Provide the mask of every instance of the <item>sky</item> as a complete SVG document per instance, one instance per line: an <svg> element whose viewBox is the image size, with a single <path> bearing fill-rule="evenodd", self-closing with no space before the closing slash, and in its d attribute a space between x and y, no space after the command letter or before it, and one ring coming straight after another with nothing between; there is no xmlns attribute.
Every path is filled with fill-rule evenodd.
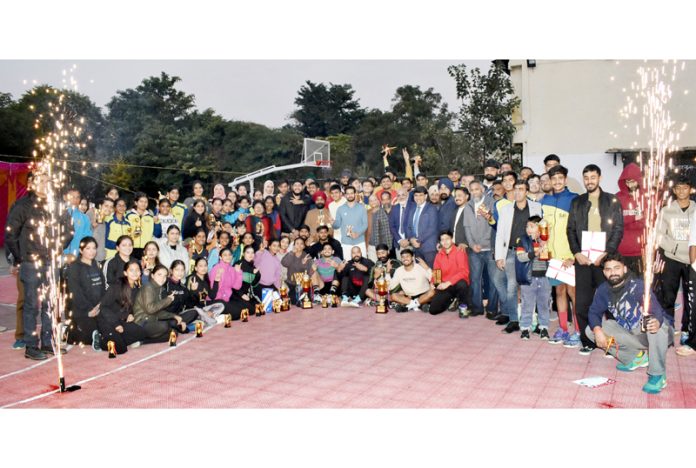
<svg viewBox="0 0 696 468"><path fill-rule="evenodd" d="M447 60L182 60L178 61L144 60L0 60L0 92L10 92L16 100L35 84L62 85L62 70L69 70L73 64L78 65L73 75L77 81L79 91L89 96L98 106L103 107L117 91L136 87L144 78L165 72L182 78L177 88L195 95L198 109L212 108L226 119L256 122L271 127L280 127L288 123L299 88L307 81L352 85L362 107L388 110L397 87L408 84L418 85L424 90L431 87L442 96L452 112L459 108L455 90L455 83L446 70L449 65L464 63L470 68L478 67L484 72L490 67L490 60Z"/></svg>

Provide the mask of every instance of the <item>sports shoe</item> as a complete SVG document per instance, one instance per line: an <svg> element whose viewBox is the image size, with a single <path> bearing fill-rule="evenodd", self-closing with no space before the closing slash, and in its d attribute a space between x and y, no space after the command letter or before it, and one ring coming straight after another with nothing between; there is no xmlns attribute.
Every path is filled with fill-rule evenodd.
<svg viewBox="0 0 696 468"><path fill-rule="evenodd" d="M376 305L376 303L369 298L366 298L364 302L362 303L367 307L371 307Z"/></svg>
<svg viewBox="0 0 696 468"><path fill-rule="evenodd" d="M136 341L129 346L132 348L137 348L141 346L142 342L140 341Z"/></svg>
<svg viewBox="0 0 696 468"><path fill-rule="evenodd" d="M497 320L498 318L498 314L497 312L493 312L489 311L485 313L486 318L490 320Z"/></svg>
<svg viewBox="0 0 696 468"><path fill-rule="evenodd" d="M521 329L519 327L519 322L515 321L510 321L507 325L501 332L510 334Z"/></svg>
<svg viewBox="0 0 696 468"><path fill-rule="evenodd" d="M320 304L322 303L322 299L321 294L318 293L314 295L313 299L313 303L316 304ZM301 299L299 303L301 304L302 300Z"/></svg>
<svg viewBox="0 0 696 468"><path fill-rule="evenodd" d="M508 316L506 315L499 315L498 318L495 323L497 324L495 325L504 325L508 324L510 320Z"/></svg>
<svg viewBox="0 0 696 468"><path fill-rule="evenodd" d="M469 315L471 317L479 316L484 314L483 310L478 310L480 311L474 310L470 310Z"/></svg>
<svg viewBox="0 0 696 468"><path fill-rule="evenodd" d="M341 299L340 307L351 307L350 301L346 295L343 295Z"/></svg>
<svg viewBox="0 0 696 468"><path fill-rule="evenodd" d="M454 311L458 310L459 302L457 298L455 298L451 303L448 308L448 311Z"/></svg>
<svg viewBox="0 0 696 468"><path fill-rule="evenodd" d="M409 304L406 307L408 311L415 311L419 310L419 305L415 300L411 300Z"/></svg>
<svg viewBox="0 0 696 468"><path fill-rule="evenodd" d="M459 314L459 318L465 319L469 317L470 315L468 308L465 304L463 304L458 307Z"/></svg>
<svg viewBox="0 0 696 468"><path fill-rule="evenodd" d="M26 346L25 342L21 339L17 339L12 346L12 349L18 350L20 349L24 349Z"/></svg>
<svg viewBox="0 0 696 468"><path fill-rule="evenodd" d="M430 304L428 303L424 304L419 306L421 311L427 313L431 312L430 311Z"/></svg>
<svg viewBox="0 0 696 468"><path fill-rule="evenodd" d="M101 346L101 336L98 330L94 330L92 334L92 346L93 350L98 352L102 351Z"/></svg>
<svg viewBox="0 0 696 468"><path fill-rule="evenodd" d="M656 394L666 387L667 384L665 375L658 375L656 376L652 375L648 375L648 379L647 383L643 386L642 390L647 393L652 394Z"/></svg>
<svg viewBox="0 0 696 468"><path fill-rule="evenodd" d="M350 306L355 308L359 308L361 300L359 296L355 296L350 302Z"/></svg>
<svg viewBox="0 0 696 468"><path fill-rule="evenodd" d="M55 355L54 351L52 346L43 346L39 349L47 355L51 355L51 356ZM67 354L67 350L65 348L61 347L59 349L60 354L63 355Z"/></svg>
<svg viewBox="0 0 696 468"><path fill-rule="evenodd" d="M625 364L621 363L616 366L616 369L623 372L630 372L640 367L647 367L649 364L649 357L647 353L642 350L629 364Z"/></svg>
<svg viewBox="0 0 696 468"><path fill-rule="evenodd" d="M541 330L538 324L537 324L532 333L535 334L539 335Z"/></svg>
<svg viewBox="0 0 696 468"><path fill-rule="evenodd" d="M48 357L45 353L38 348L36 347L26 347L25 352L25 358L31 359L34 360L46 360Z"/></svg>
<svg viewBox="0 0 696 468"><path fill-rule="evenodd" d="M568 339L563 341L563 346L567 348L576 348L580 346L580 337L579 333L576 332L569 336Z"/></svg>
<svg viewBox="0 0 696 468"><path fill-rule="evenodd" d="M582 346L578 353L581 355L590 355L595 348L594 348L587 346Z"/></svg>
<svg viewBox="0 0 696 468"><path fill-rule="evenodd" d="M680 335L680 343L681 345L685 345L689 338L689 336L688 332L682 331Z"/></svg>
<svg viewBox="0 0 696 468"><path fill-rule="evenodd" d="M393 307L394 311L398 313L403 313L408 311L407 307L401 304L397 304L395 303Z"/></svg>
<svg viewBox="0 0 696 468"><path fill-rule="evenodd" d="M547 329L546 328L542 328L544 329L541 329L539 334L541 340L548 341L549 339L549 334Z"/></svg>
<svg viewBox="0 0 696 468"><path fill-rule="evenodd" d="M568 332L563 330L562 328L558 328L553 336L549 341L550 344L559 344L564 342L568 340L570 336Z"/></svg>
<svg viewBox="0 0 696 468"><path fill-rule="evenodd" d="M522 340L529 340L530 338L530 334L529 330L526 329L521 331L521 335L520 336Z"/></svg>

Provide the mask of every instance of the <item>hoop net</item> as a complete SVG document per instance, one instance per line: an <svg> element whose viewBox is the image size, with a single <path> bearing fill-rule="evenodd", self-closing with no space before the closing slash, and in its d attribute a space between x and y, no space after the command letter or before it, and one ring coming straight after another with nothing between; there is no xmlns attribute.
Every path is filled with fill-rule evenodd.
<svg viewBox="0 0 696 468"><path fill-rule="evenodd" d="M325 168L331 168L330 157L330 142L327 141L305 138L304 141L302 162L309 166L315 166Z"/></svg>

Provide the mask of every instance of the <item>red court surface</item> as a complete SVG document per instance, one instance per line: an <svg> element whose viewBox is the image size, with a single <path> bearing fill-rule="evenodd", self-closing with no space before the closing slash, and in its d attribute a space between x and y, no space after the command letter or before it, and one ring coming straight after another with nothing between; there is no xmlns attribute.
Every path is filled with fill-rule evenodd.
<svg viewBox="0 0 696 468"><path fill-rule="evenodd" d="M590 357L578 355L577 350L541 342L535 334L529 342L520 341L518 334L501 334L500 327L483 317L460 319L450 311L435 317L421 312L376 314L373 309L317 309L308 310L293 309L287 313L250 318L248 323L235 322L229 330L218 324L199 339L192 334L179 336L179 346L171 349L166 343L143 346L110 360L105 352L96 353L90 347L73 349L64 357L67 385L79 383L83 389L73 393L51 393L58 381L56 359L37 363L24 358L23 352L11 349L13 333L0 333L0 407L27 408L696 408L696 359L678 358L670 347L667 363L668 386L660 395L647 395L640 390L646 378L645 368L628 374L615 371L616 362L596 350ZM582 387L571 381L590 376L605 376L616 380L615 384L593 389Z"/></svg>

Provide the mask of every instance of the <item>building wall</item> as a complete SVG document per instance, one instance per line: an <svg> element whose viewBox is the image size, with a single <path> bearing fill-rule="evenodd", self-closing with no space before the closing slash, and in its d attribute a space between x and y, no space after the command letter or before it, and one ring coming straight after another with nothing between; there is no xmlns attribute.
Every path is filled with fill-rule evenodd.
<svg viewBox="0 0 696 468"><path fill-rule="evenodd" d="M581 181L581 170L586 164L595 163L603 169L603 187L609 191L617 190L615 182L622 169L621 160L614 166L613 155L604 153L611 148L648 147L649 130L636 137L635 126L641 113L627 122L618 114L626 102L625 88L632 96L631 82L639 79L638 68L642 66L664 66L661 61L571 60L538 60L535 68L529 68L526 60L511 60L509 64L513 86L521 101L520 108L513 116L517 129L513 142L523 144L523 162L537 171L541 171L543 158L550 153L557 154L575 177ZM696 89L689 90L689 84L696 84L696 61L686 61L685 69L677 72L677 79L672 85L673 95L669 108L676 130L680 130L683 123L694 123L681 132L679 146L696 146ZM671 73L672 63L666 69Z"/></svg>

